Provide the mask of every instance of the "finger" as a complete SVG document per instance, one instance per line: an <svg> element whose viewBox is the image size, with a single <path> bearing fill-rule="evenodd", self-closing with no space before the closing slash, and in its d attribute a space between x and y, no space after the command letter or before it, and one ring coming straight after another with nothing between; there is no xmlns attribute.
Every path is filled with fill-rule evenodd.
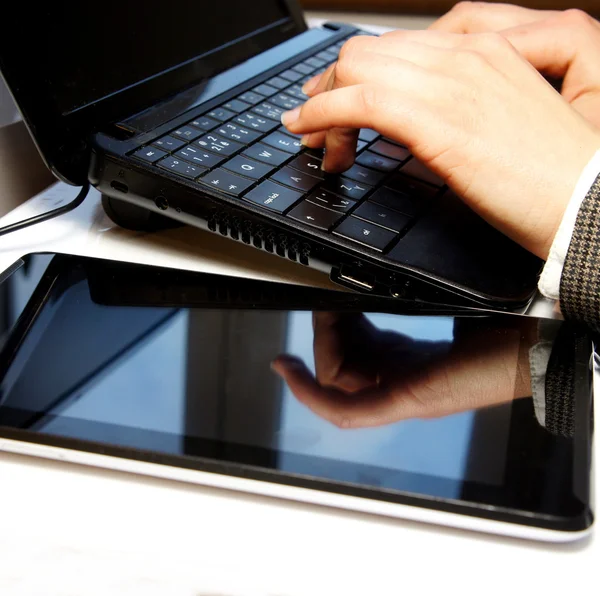
<svg viewBox="0 0 600 596"><path fill-rule="evenodd" d="M556 18L524 26L511 28L501 33L517 50L524 57L537 69L546 74L555 77L563 78L578 57L587 72L581 74L586 78L591 77L599 79L597 61L594 56L600 49L600 44L594 44L593 40L597 34L596 30L600 30L600 24L583 13L574 13L573 17L562 14ZM587 48L587 31L593 31L591 44L599 46Z"/></svg>
<svg viewBox="0 0 600 596"><path fill-rule="evenodd" d="M309 80L302 88L303 93L310 97L322 92L330 88L330 83L337 63L334 63L327 68L323 73Z"/></svg>
<svg viewBox="0 0 600 596"><path fill-rule="evenodd" d="M559 11L546 11L534 10L506 4L489 4L482 2L459 2L445 15L439 19L429 27L430 30L451 32L463 34L488 32L492 31L496 32L505 29L542 20L558 12Z"/></svg>
<svg viewBox="0 0 600 596"><path fill-rule="evenodd" d="M365 391L355 395L349 395L332 388L325 388L319 385L304 363L297 359L284 356L276 359L272 365L272 369L282 377L295 397L317 415L322 418L341 428L356 428L382 426L396 421L393 401L387 392L378 389Z"/></svg>
<svg viewBox="0 0 600 596"><path fill-rule="evenodd" d="M323 132L312 133L302 136L301 143L305 146L309 148L316 149L325 148L326 131L321 131Z"/></svg>
<svg viewBox="0 0 600 596"><path fill-rule="evenodd" d="M355 85L320 94L309 100L302 106L282 115L283 122L290 131L299 134L303 134L328 130L334 127L353 128L372 128L385 136L389 136L410 147L415 145L421 139L426 138L429 131L433 132L436 118L415 99L420 91L419 87L428 85L429 81L416 77L406 85L406 93L392 96L394 101L390 101L388 90L366 85Z"/></svg>
<svg viewBox="0 0 600 596"><path fill-rule="evenodd" d="M342 315L338 313L326 312L314 312L313 317L314 340L313 345L315 361L316 377L321 386L329 386L345 392L353 393L373 386L376 382L376 374L365 372L364 367L346 366L347 348L352 348L347 341L348 332L357 328L361 321L357 319L356 315ZM357 316L364 318L362 314Z"/></svg>
<svg viewBox="0 0 600 596"><path fill-rule="evenodd" d="M364 51L370 48L379 41L380 38L368 35L361 35L351 38L343 45L340 51L338 60L332 64L329 65L321 77L315 82L316 77L307 82L308 89L302 89L306 95L310 97L332 89L338 63L349 53L355 53L359 51Z"/></svg>

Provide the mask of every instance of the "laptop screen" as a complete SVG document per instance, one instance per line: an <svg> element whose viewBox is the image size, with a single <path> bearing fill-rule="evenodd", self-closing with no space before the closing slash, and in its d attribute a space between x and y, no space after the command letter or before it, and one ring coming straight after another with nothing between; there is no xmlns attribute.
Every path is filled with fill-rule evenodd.
<svg viewBox="0 0 600 596"><path fill-rule="evenodd" d="M141 3L130 0L97 3L68 0L63 2L42 3L35 10L26 2L11 3L9 22L14 41L13 50L19 56L20 68L37 79L41 96L50 99L55 110L64 115L188 62L277 26L283 26L291 17L286 4L278 0L251 2L244 0L221 0L217 1L185 0L176 3L151 0ZM234 62L239 60L239 52L230 56Z"/></svg>

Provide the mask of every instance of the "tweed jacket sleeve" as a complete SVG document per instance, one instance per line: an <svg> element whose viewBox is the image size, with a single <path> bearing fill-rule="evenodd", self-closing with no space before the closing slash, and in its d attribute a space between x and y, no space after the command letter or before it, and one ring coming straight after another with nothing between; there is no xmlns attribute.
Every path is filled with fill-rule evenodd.
<svg viewBox="0 0 600 596"><path fill-rule="evenodd" d="M582 322L596 332L600 332L600 175L598 175L580 208L562 272L560 287L560 297L561 309L565 318Z"/></svg>

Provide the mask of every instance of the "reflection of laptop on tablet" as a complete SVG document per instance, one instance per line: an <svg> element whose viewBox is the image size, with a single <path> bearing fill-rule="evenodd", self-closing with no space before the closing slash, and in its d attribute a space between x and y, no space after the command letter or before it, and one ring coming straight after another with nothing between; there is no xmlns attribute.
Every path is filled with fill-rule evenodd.
<svg viewBox="0 0 600 596"><path fill-rule="evenodd" d="M344 40L357 32L352 27L332 25L308 31L295 0L187 2L179 6L151 0L142 4L127 0L98 6L83 2L46 3L32 10L26 2L11 2L0 25L0 64L2 72L48 165L62 179L79 186L89 180L105 194L104 207L118 224L136 228L153 226L158 214L204 228L290 260L327 272L333 280L356 290L443 303L472 303L503 308L518 308L526 304L534 289L540 262L484 223L443 187L442 182L412 159L407 149L368 130L361 131L356 165L343 175L323 177L318 153L308 152L280 125L280 114L304 101L301 84L333 62Z"/></svg>
<svg viewBox="0 0 600 596"><path fill-rule="evenodd" d="M1 329L9 338L0 352L0 449L358 511L543 540L569 541L586 535L593 520L590 502L591 435L590 342L583 340L556 361L554 349L546 372L574 370L572 391L558 405L549 393L535 406L522 368L539 320L513 316L415 316L388 314L397 302L368 299L368 313L360 314L353 294L306 288L290 294L287 286L79 258L58 256L46 270L47 256L35 256L27 261L44 277L30 301L22 268L0 283L0 298L11 313ZM303 395L294 384L284 383L271 369L272 360L284 352L303 360L312 370L323 335L310 322L314 311L345 317L338 340L343 348L346 372L377 365L378 388L389 386L409 404L408 382L417 395L430 394L430 414L400 412L397 402L383 399L382 394L342 396L328 387L319 394ZM573 329L560 321L545 321L545 335L557 332L567 341ZM341 423L340 414L352 421L351 428ZM454 391L444 390L447 379Z"/></svg>

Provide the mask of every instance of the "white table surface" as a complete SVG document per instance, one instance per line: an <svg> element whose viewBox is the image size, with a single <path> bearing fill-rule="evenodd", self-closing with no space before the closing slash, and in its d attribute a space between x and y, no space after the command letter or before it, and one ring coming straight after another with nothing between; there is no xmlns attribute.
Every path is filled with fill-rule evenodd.
<svg viewBox="0 0 600 596"><path fill-rule="evenodd" d="M492 594L559 594L598 593L596 568L600 557L600 544L594 535L579 543L563 545L539 544L318 507L14 455L0 454L0 595L80 596L130 594L184 596L359 594ZM79 209L58 219L0 239L0 271L23 255L35 251L63 252L257 278L329 286L327 277L198 230L182 229L154 234L134 234L115 228L105 216L94 191ZM59 184L0 220L0 226L71 200L76 189Z"/></svg>

